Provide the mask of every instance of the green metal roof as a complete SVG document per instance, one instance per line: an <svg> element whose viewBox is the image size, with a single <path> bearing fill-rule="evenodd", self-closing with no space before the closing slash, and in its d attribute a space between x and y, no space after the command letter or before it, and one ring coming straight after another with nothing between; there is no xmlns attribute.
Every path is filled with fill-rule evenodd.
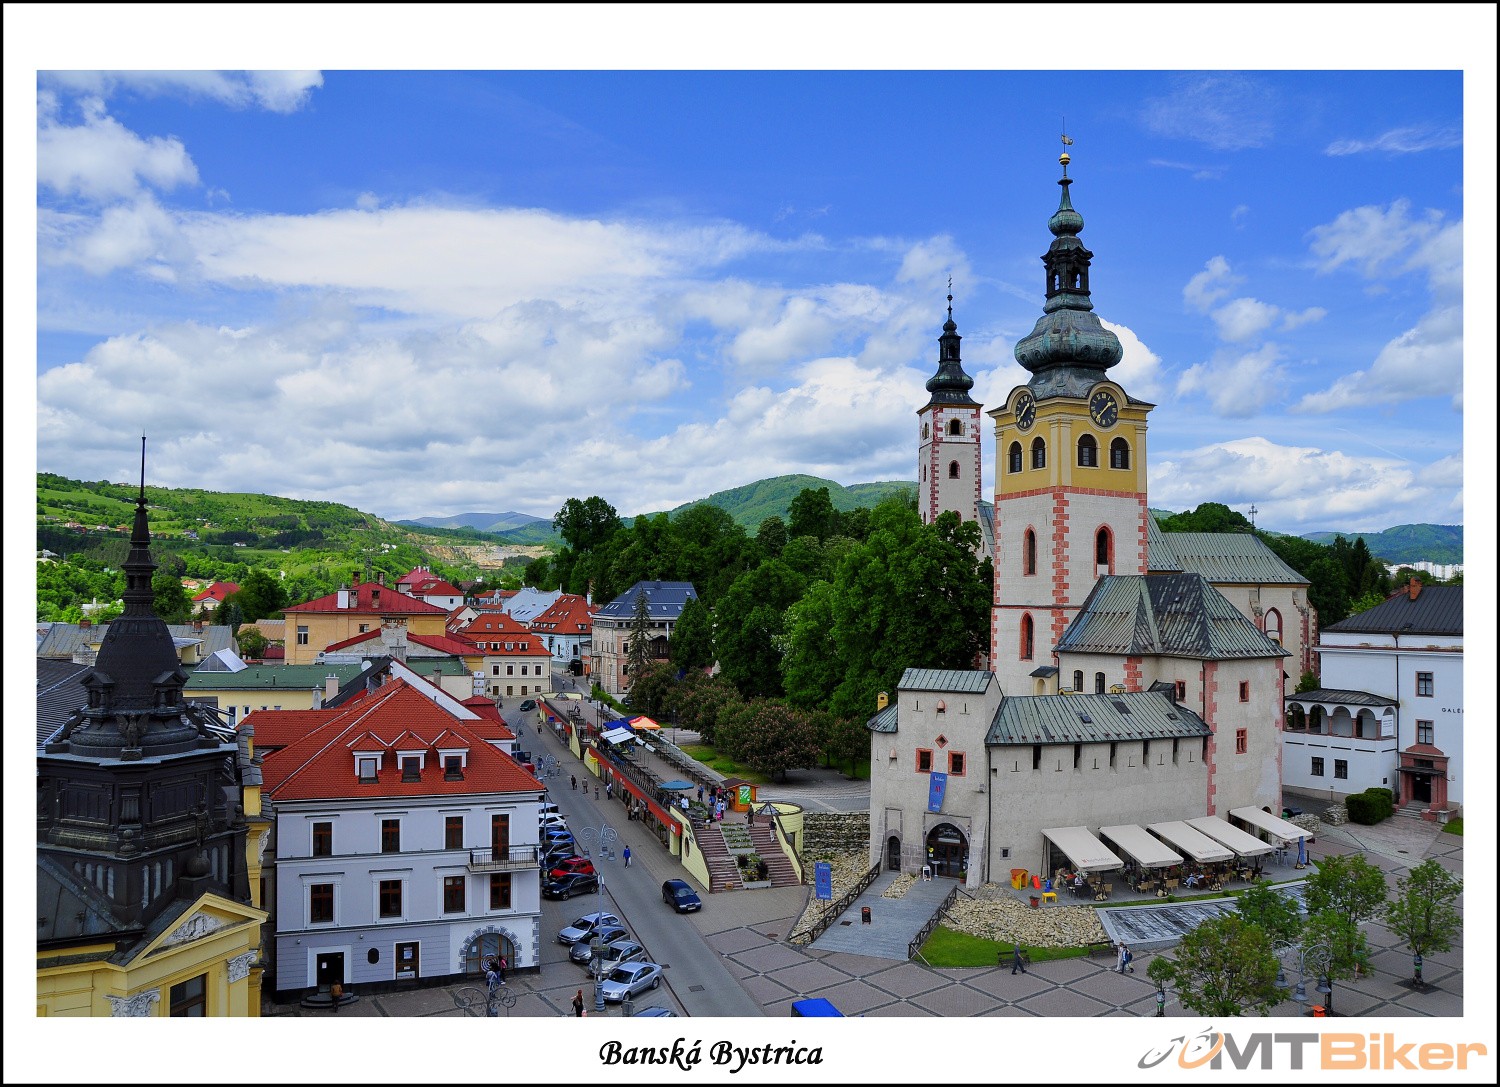
<svg viewBox="0 0 1500 1087"><path fill-rule="evenodd" d="M988 746L1105 742L1168 738L1191 738L1209 735L1211 730L1197 714L1157 692L1135 692L1111 695L1054 695L1011 697L1004 699L985 738Z"/></svg>
<svg viewBox="0 0 1500 1087"><path fill-rule="evenodd" d="M1288 705L1306 703L1354 705L1376 707L1393 707L1399 705L1397 700L1368 692L1346 689L1336 689L1318 688L1313 690L1297 693L1287 693L1284 700Z"/></svg>
<svg viewBox="0 0 1500 1087"><path fill-rule="evenodd" d="M1260 631L1198 572L1160 575L1111 575L1100 578L1057 646L1057 653L1077 652L1182 657L1200 660L1275 657L1291 655Z"/></svg>
<svg viewBox="0 0 1500 1087"><path fill-rule="evenodd" d="M190 693L196 690L281 689L306 690L323 687L329 674L336 676L341 686L362 672L363 664L313 664L309 665L283 665L251 666L237 672L195 672L189 677L185 689Z"/></svg>
<svg viewBox="0 0 1500 1087"><path fill-rule="evenodd" d="M892 702L884 709L868 720L865 727L872 732L893 734L897 732L898 712L896 703Z"/></svg>
<svg viewBox="0 0 1500 1087"><path fill-rule="evenodd" d="M984 693L995 678L991 671L925 669L909 668L904 671L897 690L938 691L960 693Z"/></svg>
<svg viewBox="0 0 1500 1087"><path fill-rule="evenodd" d="M1148 527L1148 570L1165 572L1172 567L1165 563L1159 567L1156 562L1164 548L1170 554L1179 570L1201 574L1213 583L1309 585L1308 580L1285 563L1260 539L1249 533L1169 533L1157 531L1155 541L1151 535L1155 526L1153 518Z"/></svg>

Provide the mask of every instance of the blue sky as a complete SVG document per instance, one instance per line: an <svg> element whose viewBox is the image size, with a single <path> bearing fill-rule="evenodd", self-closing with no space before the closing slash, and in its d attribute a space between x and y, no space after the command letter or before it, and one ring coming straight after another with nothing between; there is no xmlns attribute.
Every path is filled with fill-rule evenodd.
<svg viewBox="0 0 1500 1087"><path fill-rule="evenodd" d="M1113 377L1151 402L1150 504L1163 509L1221 500L1284 532L1462 521L1465 98L1460 71L429 71L38 72L36 83L36 373L37 467L83 478L131 478L140 432L151 435L150 482L341 501L390 518L507 508L549 517L567 497L600 494L625 514L652 512L767 476L802 471L846 483L915 478L916 410L924 402L951 275L965 364L987 409L1027 376L1010 352L1039 316L1064 112L1072 139L1073 202L1085 218L1096 310L1127 346ZM962 28L916 31L961 51ZM993 490L993 443L985 449L986 494Z"/></svg>

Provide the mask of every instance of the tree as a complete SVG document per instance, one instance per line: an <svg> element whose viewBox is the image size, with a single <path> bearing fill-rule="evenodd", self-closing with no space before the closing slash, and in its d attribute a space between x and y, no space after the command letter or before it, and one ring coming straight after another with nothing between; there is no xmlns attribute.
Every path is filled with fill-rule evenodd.
<svg viewBox="0 0 1500 1087"><path fill-rule="evenodd" d="M788 533L789 537L812 536L823 542L838 530L838 512L833 505L827 486L818 489L804 488L790 503Z"/></svg>
<svg viewBox="0 0 1500 1087"><path fill-rule="evenodd" d="M252 568L246 574L237 592L229 596L225 601L234 601L241 609L245 622L254 623L261 619L274 617L288 605L289 601L282 579L263 568Z"/></svg>
<svg viewBox="0 0 1500 1087"><path fill-rule="evenodd" d="M719 601L714 610L714 650L726 678L735 685L743 697L774 697L782 694L780 641L788 608L801 597L805 589L804 579L780 560L771 559L739 577Z"/></svg>
<svg viewBox="0 0 1500 1087"><path fill-rule="evenodd" d="M240 655L245 658L262 658L269 641L257 627L251 626L246 626L239 631L235 638L239 648Z"/></svg>
<svg viewBox="0 0 1500 1087"><path fill-rule="evenodd" d="M1193 511L1174 514L1159 521L1159 527L1166 532L1205 532L1209 533L1248 532L1252 530L1251 522L1243 515L1221 503L1205 502L1196 507Z"/></svg>
<svg viewBox="0 0 1500 1087"><path fill-rule="evenodd" d="M634 609L628 635L629 641L626 658L626 672L632 677L643 672L652 659L651 644L651 623L647 595L644 590L638 590L634 602Z"/></svg>
<svg viewBox="0 0 1500 1087"><path fill-rule="evenodd" d="M1206 1016L1264 1015L1283 999L1275 984L1279 967L1269 935L1234 912L1204 922L1185 935L1172 958L1156 957L1149 966L1146 974L1159 985L1176 990L1180 1003L1188 1010Z"/></svg>
<svg viewBox="0 0 1500 1087"><path fill-rule="evenodd" d="M168 623L186 623L191 613L191 603L179 579L172 574L163 570L157 570L152 579L153 609L158 616Z"/></svg>
<svg viewBox="0 0 1500 1087"><path fill-rule="evenodd" d="M1380 913L1388 895L1384 874L1361 855L1351 855L1329 856L1319 862L1317 872L1306 880L1305 898L1308 911L1305 942L1327 942L1333 953L1333 976L1351 976L1356 965L1366 961L1365 936L1360 926Z"/></svg>
<svg viewBox="0 0 1500 1087"><path fill-rule="evenodd" d="M1328 949L1328 976L1332 979L1355 977L1359 972L1368 970L1369 960L1368 941L1364 930L1341 915L1330 911L1309 915L1304 925L1301 944L1305 951L1320 947Z"/></svg>
<svg viewBox="0 0 1500 1087"><path fill-rule="evenodd" d="M672 667L665 662L646 664L639 673L633 673L630 688L631 707L641 714L657 718L667 712L673 689L676 684Z"/></svg>
<svg viewBox="0 0 1500 1087"><path fill-rule="evenodd" d="M1413 867L1407 876L1398 879L1395 897L1385 905L1385 923L1392 932L1403 939L1415 957L1451 950L1453 939L1462 932L1462 921L1455 904L1463 889L1462 880L1452 875L1436 861L1429 859ZM1416 970L1416 980L1421 981L1420 971Z"/></svg>
<svg viewBox="0 0 1500 1087"><path fill-rule="evenodd" d="M691 675L679 685L675 694L674 704L680 726L699 733L705 743L714 744L720 715L726 707L738 705L741 700L735 688L721 677L695 677Z"/></svg>
<svg viewBox="0 0 1500 1087"><path fill-rule="evenodd" d="M220 624L230 628L232 636L237 635L244 620L243 612L238 602L231 598L226 600L219 606L217 618Z"/></svg>
<svg viewBox="0 0 1500 1087"><path fill-rule="evenodd" d="M756 539L762 549L763 554L768 558L775 558L779 557L789 538L786 525L781 517L774 515L763 520L759 526Z"/></svg>
<svg viewBox="0 0 1500 1087"><path fill-rule="evenodd" d="M817 759L818 749L814 727L808 715L781 702L758 699L744 705L742 710L726 713L716 744L755 770L785 780L788 770L813 765Z"/></svg>
<svg viewBox="0 0 1500 1087"><path fill-rule="evenodd" d="M1306 670L1301 675L1295 689L1295 693L1304 693L1318 689L1320 681L1316 673L1311 670Z"/></svg>
<svg viewBox="0 0 1500 1087"><path fill-rule="evenodd" d="M597 495L584 500L569 498L553 518L552 527L562 536L565 545L554 559L555 569L560 586L569 593L581 595L587 592L591 581L603 580L594 560L607 556L607 546L621 526L621 521L615 508ZM603 589L599 595L610 596Z"/></svg>
<svg viewBox="0 0 1500 1087"><path fill-rule="evenodd" d="M705 668L714 662L714 618L708 607L696 598L689 598L671 632L669 643L669 658L676 667L684 670Z"/></svg>
<svg viewBox="0 0 1500 1087"><path fill-rule="evenodd" d="M1269 883L1256 883L1240 894L1236 903L1239 915L1248 922L1260 928L1276 945L1292 943L1297 939L1302 927L1302 920L1299 907L1296 901L1280 893Z"/></svg>
<svg viewBox="0 0 1500 1087"><path fill-rule="evenodd" d="M819 581L812 584L801 599L787 609L783 628L781 669L785 694L791 704L807 709L827 706L843 675L839 647L833 636L835 588L829 582Z"/></svg>

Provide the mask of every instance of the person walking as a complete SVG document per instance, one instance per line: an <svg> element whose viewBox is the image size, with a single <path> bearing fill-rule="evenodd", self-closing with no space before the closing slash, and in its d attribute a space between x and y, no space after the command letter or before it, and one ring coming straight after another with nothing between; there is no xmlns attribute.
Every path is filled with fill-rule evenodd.
<svg viewBox="0 0 1500 1087"><path fill-rule="evenodd" d="M754 825L754 811L753 806L747 809L747 825L752 826Z"/></svg>
<svg viewBox="0 0 1500 1087"><path fill-rule="evenodd" d="M623 848L622 855L624 863L624 867L629 868L631 861L631 852L629 846L627 845Z"/></svg>
<svg viewBox="0 0 1500 1087"><path fill-rule="evenodd" d="M576 791L577 787L577 780L576 775L570 775L570 791Z"/></svg>
<svg viewBox="0 0 1500 1087"><path fill-rule="evenodd" d="M699 784L697 788L697 799L700 804L703 804L705 793L703 785Z"/></svg>
<svg viewBox="0 0 1500 1087"><path fill-rule="evenodd" d="M1122 942L1118 947L1117 956L1117 973L1125 974L1130 961L1130 953L1127 945Z"/></svg>
<svg viewBox="0 0 1500 1087"><path fill-rule="evenodd" d="M1012 962L1012 974L1013 976L1018 972L1025 975L1027 972L1021 950L1018 943L1013 943Z"/></svg>
<svg viewBox="0 0 1500 1087"><path fill-rule="evenodd" d="M502 954L496 961L495 969L498 979L498 984L502 986L506 985L505 977L505 973L508 967L508 961Z"/></svg>
<svg viewBox="0 0 1500 1087"><path fill-rule="evenodd" d="M334 981L330 987L330 994L332 1001L332 1009L333 1013L337 1014L341 1003L344 992L341 982Z"/></svg>
<svg viewBox="0 0 1500 1087"><path fill-rule="evenodd" d="M573 1011L575 1017L583 1017L584 1011L584 1001L582 988L577 990L572 1002Z"/></svg>

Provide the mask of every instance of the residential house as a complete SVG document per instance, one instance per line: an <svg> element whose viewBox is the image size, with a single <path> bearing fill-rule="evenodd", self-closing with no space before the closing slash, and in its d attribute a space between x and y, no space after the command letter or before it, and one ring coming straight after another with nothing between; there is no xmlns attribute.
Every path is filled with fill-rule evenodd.
<svg viewBox="0 0 1500 1087"><path fill-rule="evenodd" d="M237 671L197 671L189 677L184 689L184 697L216 705L232 725L256 710L313 709L321 706L332 682L334 691L362 672L362 664L310 664L306 665L257 665L244 667Z"/></svg>
<svg viewBox="0 0 1500 1087"><path fill-rule="evenodd" d="M214 612L228 596L239 591L240 587L237 583L214 581L191 598L195 610L210 613Z"/></svg>
<svg viewBox="0 0 1500 1087"><path fill-rule="evenodd" d="M593 622L591 673L595 682L615 697L622 697L630 683L626 668L629 652L629 635L634 621L638 598L644 598L650 630L649 656L653 660L666 660L669 637L688 600L697 598L696 590L690 582L640 581L595 612Z"/></svg>
<svg viewBox="0 0 1500 1087"><path fill-rule="evenodd" d="M433 574L426 567L417 567L397 581L396 587L401 592L449 611L460 606L465 602L462 590L443 579Z"/></svg>
<svg viewBox="0 0 1500 1087"><path fill-rule="evenodd" d="M77 624L53 622L37 647L37 657L91 663L95 659L110 629L111 623L95 624L86 619ZM211 654L234 647L230 627L195 621L188 624L173 624L166 627L177 651L179 664L185 669L192 669Z"/></svg>
<svg viewBox="0 0 1500 1087"><path fill-rule="evenodd" d="M553 603L530 622L530 630L541 638L551 653L554 664L582 673L590 656L593 621L593 614L585 597L572 594L561 594Z"/></svg>
<svg viewBox="0 0 1500 1087"><path fill-rule="evenodd" d="M493 698L531 697L552 692L551 654L541 639L510 615L498 612L482 612L455 635L477 647L484 655L483 672L489 693Z"/></svg>
<svg viewBox="0 0 1500 1087"><path fill-rule="evenodd" d="M385 585L382 575L378 581L357 583L351 588L342 588L331 594L283 609L288 628L286 664L293 665L314 663L318 655L329 646L368 632L389 628L391 634L382 636L399 652L404 650L405 639L413 635L444 636L447 610L405 594Z"/></svg>

